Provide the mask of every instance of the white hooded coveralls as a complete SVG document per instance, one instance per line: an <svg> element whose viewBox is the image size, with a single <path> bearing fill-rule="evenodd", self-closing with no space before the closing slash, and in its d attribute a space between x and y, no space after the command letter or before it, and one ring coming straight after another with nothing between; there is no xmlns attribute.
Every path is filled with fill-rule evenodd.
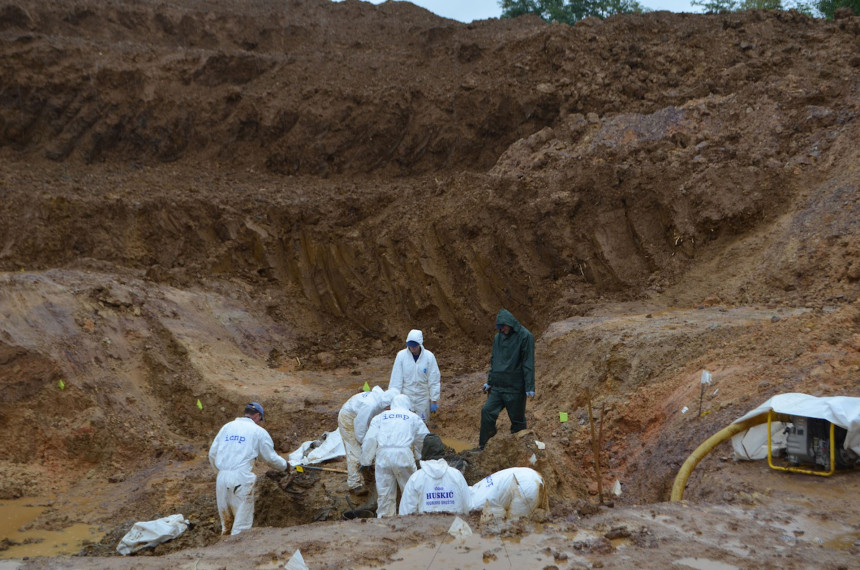
<svg viewBox="0 0 860 570"><path fill-rule="evenodd" d="M470 510L482 510L485 516L514 519L530 515L537 507L544 506L546 499L546 490L542 476L536 471L530 468L515 467L502 470L488 476L470 487L471 494L470 505Z"/></svg>
<svg viewBox="0 0 860 570"><path fill-rule="evenodd" d="M421 418L409 410L409 399L402 394L394 397L390 411L382 412L372 420L362 446L361 465L371 465L375 461L375 470L377 493L377 514L378 518L395 516L397 507L396 499L398 486L403 489L409 478L415 471L415 458L420 459L424 438L429 432Z"/></svg>
<svg viewBox="0 0 860 570"><path fill-rule="evenodd" d="M462 473L458 470L449 466L445 459L420 461L421 468L410 477L403 491L399 507L399 515L405 515L429 512L440 512L469 514L471 491Z"/></svg>
<svg viewBox="0 0 860 570"><path fill-rule="evenodd" d="M416 342L422 347L417 361L407 347L397 353L393 366L388 389L394 392L408 396L411 402L411 410L416 413L426 422L430 416L430 401L438 402L440 395L440 382L441 374L434 354L423 346L423 333L419 330L410 330L406 340Z"/></svg>
<svg viewBox="0 0 860 570"><path fill-rule="evenodd" d="M254 511L254 486L257 477L252 470L256 459L259 455L273 469L284 471L289 467L287 461L275 452L272 438L265 429L259 426L250 417L240 417L224 425L218 433L209 449L209 461L217 473L216 486L216 500L222 526L222 534L237 534L252 527Z"/></svg>
<svg viewBox="0 0 860 570"><path fill-rule="evenodd" d="M350 489L358 488L362 482L359 470L360 464L361 446L372 418L381 412L390 405L393 394L384 390L376 385L371 391L352 395L342 407L338 415L338 426L345 450L348 475L347 482Z"/></svg>

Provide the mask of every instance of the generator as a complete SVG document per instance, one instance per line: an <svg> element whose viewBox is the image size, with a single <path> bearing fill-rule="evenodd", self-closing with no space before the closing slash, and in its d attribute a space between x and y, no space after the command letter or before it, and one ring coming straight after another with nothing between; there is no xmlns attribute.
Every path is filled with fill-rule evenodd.
<svg viewBox="0 0 860 570"><path fill-rule="evenodd" d="M844 448L844 442L847 435L847 430L823 419L798 416L787 416L787 424L785 429L786 441L785 458L795 469L802 465L812 465L820 467L829 474L838 469L844 469L853 468L859 457L852 450Z"/></svg>

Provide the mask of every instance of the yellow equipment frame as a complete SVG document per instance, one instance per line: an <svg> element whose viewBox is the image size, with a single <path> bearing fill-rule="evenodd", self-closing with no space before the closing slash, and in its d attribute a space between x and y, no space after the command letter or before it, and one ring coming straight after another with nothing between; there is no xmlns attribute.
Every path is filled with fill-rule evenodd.
<svg viewBox="0 0 860 570"><path fill-rule="evenodd" d="M828 472L816 471L799 467L786 467L774 465L772 457L772 451L771 447L772 443L771 422L774 415L772 410L768 411L767 424L768 448L768 464L772 469L777 470L802 473L806 474L822 476L830 476L834 474L836 470L835 451L835 431L834 424L830 421L830 469ZM784 421L781 417L779 421Z"/></svg>

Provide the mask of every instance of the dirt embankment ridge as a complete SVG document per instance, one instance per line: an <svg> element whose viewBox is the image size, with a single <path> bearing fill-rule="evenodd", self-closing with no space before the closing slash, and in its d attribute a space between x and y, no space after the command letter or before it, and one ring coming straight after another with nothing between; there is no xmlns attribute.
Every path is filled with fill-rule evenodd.
<svg viewBox="0 0 860 570"><path fill-rule="evenodd" d="M541 452L527 439L498 437L498 448L476 465L490 471L535 457L553 487L552 523L611 526L611 520L583 521L594 484L586 408L588 390L606 417L604 486L623 481L618 507L664 501L678 465L700 441L772 393L857 394L860 369L860 172L860 17L821 22L792 12L691 15L656 13L549 26L534 18L457 23L405 3L184 1L165 3L72 1L0 1L0 377L6 396L0 404L2 498L60 493L65 499L40 517L40 526L61 528L71 520L101 524L109 535L88 553L109 554L130 523L181 510L197 522L196 532L167 549L214 543L218 538L211 479L204 456L210 438L250 396L265 400L277 448L284 452L334 426L338 405L363 382L386 384L391 359L410 328L421 328L444 369L443 401L434 429L460 441L474 441L491 325L498 307L510 309L537 336L539 396L528 406L532 435L548 445ZM725 454L704 462L690 482L690 498L718 503L713 520L738 520L737 506L779 509L768 475L732 464ZM342 482L316 480L300 502L263 480L260 524L287 527L344 511ZM699 405L698 373L712 369L718 385L703 399L707 416L697 419L678 411ZM857 513L823 482L836 519L857 526ZM707 543L710 555L742 565L742 551ZM633 557L657 560L640 528ZM607 554L599 541L578 554L587 565ZM385 562L392 555L382 541L360 560ZM751 533L778 516L767 510L755 524L728 523ZM766 544L783 549L781 530L768 525ZM321 564L339 563L307 544L302 549ZM837 567L846 550L830 549L822 560ZM810 549L793 551L800 565L818 558ZM661 504L659 518L687 517ZM655 536L672 544L671 532L654 528ZM570 412L571 422L559 426L558 411Z"/></svg>
<svg viewBox="0 0 860 570"><path fill-rule="evenodd" d="M833 295L858 278L860 262L842 235L857 233L853 195L857 102L857 20L815 21L789 12L700 16L661 13L551 27L529 19L458 24L400 2L376 6L355 2L254 3L240 11L228 3L190 3L154 9L150 4L76 3L11 3L4 8L4 87L0 115L3 149L11 163L4 202L6 246L1 260L5 269L57 266L87 257L147 271L157 279L192 280L203 274L273 282L325 313L344 318L372 335L422 321L439 323L440 335L474 337L501 303L540 328L604 294L635 299L676 282L678 275L758 230L775 232L772 250L759 243L743 250L743 257L764 256L762 276L727 275L717 281L749 303L775 295L796 302L809 293ZM34 172L25 161L60 161Z"/></svg>

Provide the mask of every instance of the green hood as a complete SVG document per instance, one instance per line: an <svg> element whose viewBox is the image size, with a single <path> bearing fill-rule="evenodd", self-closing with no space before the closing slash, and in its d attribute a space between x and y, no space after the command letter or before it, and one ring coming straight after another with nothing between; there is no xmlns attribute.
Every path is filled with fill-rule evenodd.
<svg viewBox="0 0 860 570"><path fill-rule="evenodd" d="M518 331L521 325L513 315L509 311L505 309L501 309L497 314L496 323L497 328L503 325L507 325L512 327L514 333Z"/></svg>
<svg viewBox="0 0 860 570"><path fill-rule="evenodd" d="M531 332L519 323L513 315L505 309L501 309L497 316L496 325L509 325L512 329L510 334L505 334L500 331L494 337L488 382L493 389L502 392L522 394L535 390L534 365L534 338Z"/></svg>

